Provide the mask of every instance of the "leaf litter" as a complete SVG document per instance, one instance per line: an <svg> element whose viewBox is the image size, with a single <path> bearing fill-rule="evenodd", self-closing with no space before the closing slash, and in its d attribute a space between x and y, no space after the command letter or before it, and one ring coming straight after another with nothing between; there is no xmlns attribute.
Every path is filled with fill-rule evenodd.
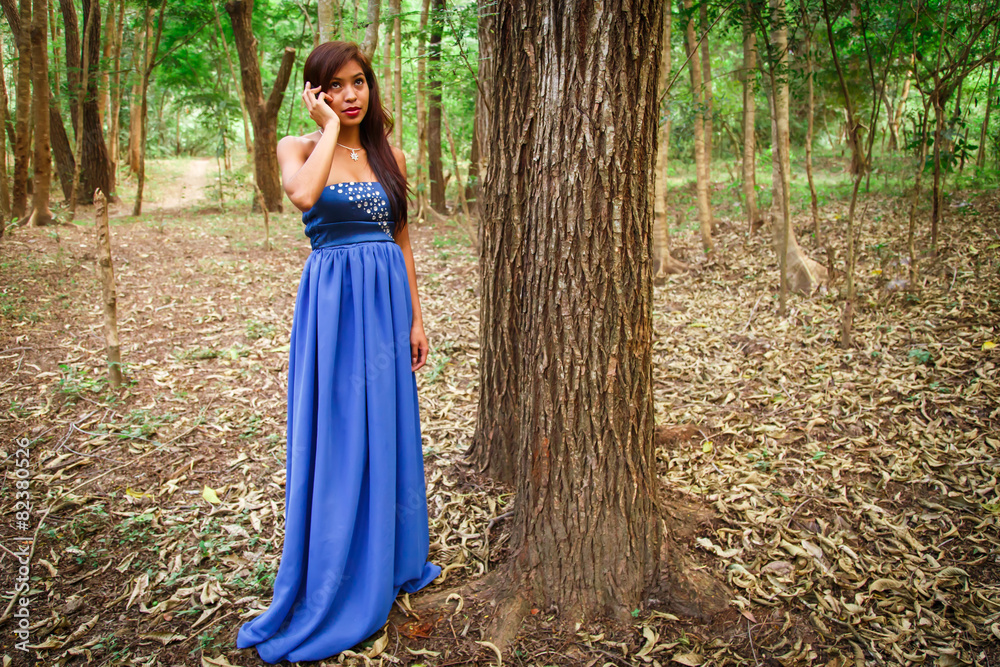
<svg viewBox="0 0 1000 667"><path fill-rule="evenodd" d="M328 661L346 664L459 664L463 661L585 665L868 664L997 664L1000 633L998 361L997 196L975 198L970 216L949 223L938 259L922 262L920 291L888 289L907 267L885 259L884 238L906 238L890 201L872 200L870 217L883 217L863 229L854 348L837 347L840 305L834 293L790 297L788 316L777 317L774 257L765 237L744 238L737 225L720 221L719 244L724 259L655 287L654 393L657 415L658 471L672 500L708 510L692 528L691 551L703 568L727 583L733 592L731 609L706 623L677 615L655 597L643 601L630 628L586 622L571 636L554 629L552 610L534 610L506 657L480 633L487 612L472 600L453 595L443 616L416 618L405 595L387 625L367 642ZM116 220L113 229L123 359L132 384L117 400L104 393L100 310L93 291L93 248L86 227L18 231L0 245L9 276L0 349L4 442L27 436L32 444L33 520L48 511L33 554L33 648L46 664L258 665L255 652L234 649L238 625L267 607L283 541L285 387L289 330L298 276L308 250L296 215L272 216L276 251L261 251L256 225L223 213L195 212L153 226ZM505 558L511 491L455 467L473 434L478 386L478 269L461 229L443 224L415 228L413 238L425 324L432 348L427 368L418 374L433 560L444 568L435 586L452 587L488 572ZM13 446L6 445L6 490L11 484ZM0 573L5 591L12 585L9 566Z"/></svg>

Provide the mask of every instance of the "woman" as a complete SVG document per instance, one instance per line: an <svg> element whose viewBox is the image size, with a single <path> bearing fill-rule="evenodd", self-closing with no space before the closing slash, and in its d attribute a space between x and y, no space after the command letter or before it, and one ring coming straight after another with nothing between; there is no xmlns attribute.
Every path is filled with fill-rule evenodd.
<svg viewBox="0 0 1000 667"><path fill-rule="evenodd" d="M386 141L393 122L382 106L373 69L355 43L327 42L314 49L305 62L302 100L319 129L302 137L285 136L276 149L285 191L300 210L313 251L306 261L298 290L291 335L288 385L285 540L270 607L239 628L237 648L255 646L264 662L321 660L351 648L382 628L399 590L416 593L439 575L442 568L427 561L429 546L428 520L415 372L426 363L428 344L423 328L408 230L404 155Z"/></svg>

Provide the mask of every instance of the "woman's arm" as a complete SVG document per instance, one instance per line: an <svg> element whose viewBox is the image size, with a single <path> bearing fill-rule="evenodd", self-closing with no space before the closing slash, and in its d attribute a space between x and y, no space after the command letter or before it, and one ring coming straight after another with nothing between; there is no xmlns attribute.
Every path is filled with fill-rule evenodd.
<svg viewBox="0 0 1000 667"><path fill-rule="evenodd" d="M406 265L411 297L413 316L411 328L411 362L412 370L416 371L426 363L429 346L423 327L421 308L417 289L415 267L409 236L409 223L393 237L397 244L401 247ZM393 147L393 152L401 172L405 178L406 172L405 157L400 149Z"/></svg>
<svg viewBox="0 0 1000 667"><path fill-rule="evenodd" d="M302 93L302 98L311 116L324 131L311 153L307 155L302 141L296 137L290 136L283 137L277 144L277 157L282 174L282 184L290 200L298 208L303 211L310 209L318 199L329 175L340 129L339 117L326 103L323 98L327 94L321 93L318 97L314 94L321 87L309 88L308 82Z"/></svg>

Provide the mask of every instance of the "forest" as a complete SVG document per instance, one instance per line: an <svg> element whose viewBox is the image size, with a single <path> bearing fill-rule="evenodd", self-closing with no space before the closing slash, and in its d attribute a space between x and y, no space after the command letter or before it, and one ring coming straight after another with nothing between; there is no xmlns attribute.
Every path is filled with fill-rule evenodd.
<svg viewBox="0 0 1000 667"><path fill-rule="evenodd" d="M283 190L275 144L317 130L301 98L305 57L322 42L353 40L372 62L384 106L395 121L388 141L406 155L412 247L430 353L417 375L432 559L443 571L426 590L399 596L383 629L320 665L684 665L1000 665L1000 163L1000 0L351 0L0 0L0 450L4 468L0 538L0 654L5 665L258 665L257 652L235 647L238 626L266 609L283 552L290 333L300 276L310 252L301 214Z"/></svg>

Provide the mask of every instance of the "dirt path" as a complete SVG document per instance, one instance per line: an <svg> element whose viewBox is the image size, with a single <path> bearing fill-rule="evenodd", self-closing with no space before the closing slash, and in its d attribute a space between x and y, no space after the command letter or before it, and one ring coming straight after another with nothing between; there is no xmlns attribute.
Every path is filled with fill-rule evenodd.
<svg viewBox="0 0 1000 667"><path fill-rule="evenodd" d="M163 185L163 195L155 201L150 201L145 205L151 211L161 211L187 208L204 199L204 193L208 180L208 170L211 162L210 158L198 158L189 160L186 172L178 178L172 179Z"/></svg>

